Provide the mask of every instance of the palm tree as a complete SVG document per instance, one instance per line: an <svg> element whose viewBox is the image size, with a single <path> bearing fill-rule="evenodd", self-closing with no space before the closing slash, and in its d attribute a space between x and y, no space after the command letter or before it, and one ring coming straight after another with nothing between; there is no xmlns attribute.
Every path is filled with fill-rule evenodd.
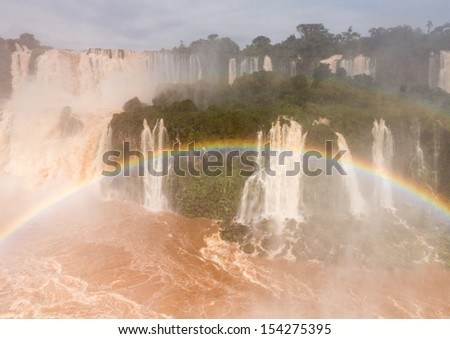
<svg viewBox="0 0 450 339"><path fill-rule="evenodd" d="M431 29L433 26L433 24L431 20L428 20L426 25L427 29L427 34L429 34Z"/></svg>

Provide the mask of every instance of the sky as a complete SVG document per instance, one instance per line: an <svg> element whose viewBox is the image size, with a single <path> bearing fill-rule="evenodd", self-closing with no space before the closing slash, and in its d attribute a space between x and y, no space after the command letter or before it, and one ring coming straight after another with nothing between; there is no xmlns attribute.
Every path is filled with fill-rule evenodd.
<svg viewBox="0 0 450 339"><path fill-rule="evenodd" d="M345 32L349 26L365 36L371 27L389 27L406 24L426 30L425 24L430 19L436 27L450 21L448 0L410 0L406 1L380 0L374 1L352 0L328 1L310 0L280 0L276 1L260 0L193 0L189 1L173 0L164 1L142 0L0 0L0 38L14 38L23 32L33 33L43 44L59 48L81 50L93 47L144 50L155 50L178 46L182 40L187 46L191 41L206 37L212 33L230 37L242 47L250 43L257 35L264 35L270 38L273 43L279 42L296 32L296 26L301 23L322 23L333 33Z"/></svg>

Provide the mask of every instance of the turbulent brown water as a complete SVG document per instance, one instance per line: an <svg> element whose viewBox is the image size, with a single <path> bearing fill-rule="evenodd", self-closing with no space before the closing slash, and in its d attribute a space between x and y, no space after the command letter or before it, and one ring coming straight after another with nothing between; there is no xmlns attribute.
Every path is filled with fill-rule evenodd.
<svg viewBox="0 0 450 339"><path fill-rule="evenodd" d="M109 150L112 140L112 129L108 127L112 114L120 111L123 102L136 95L150 103L160 85L167 84L191 83L217 72L206 72L197 56L173 54L169 52L128 52L93 49L85 52L49 50L37 58L33 70L30 66L32 52L18 44L11 60L12 96L0 109L0 236L13 221L31 215L29 207L53 205L0 243L0 317L17 318L164 318L314 317L450 317L449 271L436 264L426 264L429 255L422 255L423 264L401 269L366 269L350 261L345 265L331 265L316 261L291 261L281 258L272 259L246 255L235 245L221 240L214 221L205 219L188 219L172 213L151 213L167 209L161 178L143 177L143 199L137 199L127 191L140 190L133 183L111 182L101 195L80 193L56 204L47 204L58 190L65 194L95 179L101 173L103 152ZM278 232L291 231L285 219L308 222L304 227L315 227L313 215L324 212L321 189L308 191L310 201L303 202L303 178L256 176L245 184L238 221L252 227L265 220L273 222ZM376 229L387 220L391 226L409 229L409 225L396 216L392 185L382 178L373 182L375 201L365 196L356 175L349 175L340 189L327 195L335 206L330 212L330 216L350 215ZM381 118L374 122L372 154L377 173L382 174L390 168L394 140L388 127ZM289 124L274 123L268 137L279 148L294 149L303 148L306 134L298 122L289 120ZM144 119L140 150L162 149L165 132L163 119L152 130ZM401 246L410 240L431 248L422 238L412 232L391 246ZM250 73L258 69L258 60L247 59L240 66ZM408 212L408 219L432 225L433 220ZM432 171L440 160L440 143L435 141ZM340 148L349 150L342 131L337 134ZM265 70L272 69L269 57L262 65ZM258 145L263 146L263 131L258 134ZM423 154L420 143L416 142L417 155ZM356 241L349 238L345 245L351 248ZM440 180L436 174L433 178L434 186ZM130 202L142 200L143 207ZM408 252L410 247L405 246L400 253ZM237 75L235 65L229 68ZM418 173L427 172L419 166ZM404 234L392 232L392 237ZM368 204L374 208L367 213Z"/></svg>
<svg viewBox="0 0 450 339"><path fill-rule="evenodd" d="M371 270L349 266L328 266L317 261L289 262L283 259L269 259L247 256L231 244L221 240L213 221L206 219L188 219L172 213L150 213L138 205L122 202L101 202L92 200L73 201L46 213L2 243L0 250L0 317L77 318L138 318L253 317L344 317L433 318L450 317L450 272L437 265L425 265L407 269L385 270Z"/></svg>

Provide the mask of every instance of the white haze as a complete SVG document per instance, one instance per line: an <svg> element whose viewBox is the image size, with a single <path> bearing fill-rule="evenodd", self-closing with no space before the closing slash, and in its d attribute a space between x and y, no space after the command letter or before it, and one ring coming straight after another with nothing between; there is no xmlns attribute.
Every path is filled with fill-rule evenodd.
<svg viewBox="0 0 450 339"><path fill-rule="evenodd" d="M189 42L213 33L229 36L241 46L250 43L252 39L259 35L265 35L277 42L294 33L298 23L323 22L332 32L337 33L344 31L351 25L357 31L364 34L373 27L407 24L425 29L426 21L431 19L436 26L449 21L445 11L440 10L448 6L444 0L396 2L382 0L337 2L329 0L320 2L287 0L282 2L248 0L244 1L211 2L203 0L192 3L179 0L174 0L162 2L138 0L128 1L64 1L48 0L36 2L29 0L22 1L4 0L0 13L0 37L14 37L25 31L33 33L46 44L61 48L84 49L94 47L135 49L139 50L169 48L178 45L180 40Z"/></svg>
<svg viewBox="0 0 450 339"><path fill-rule="evenodd" d="M431 303L426 293L420 294L420 280L412 273L411 283L419 281L419 288L409 291L399 284L401 292L389 290L388 298L381 287L376 293L367 293L384 284L373 282L379 272L324 267L316 262L294 263L247 256L235 245L222 241L210 220L190 220L171 214L150 213L139 205L121 201L103 202L97 194L96 187L91 187L47 208L5 243L1 247L0 285L4 291L15 291L1 296L0 316L19 317L44 317L73 316L79 317L250 316L267 316L267 312L283 316L419 316L424 312L430 316L442 316L431 304L447 306L449 301L439 299L441 289L436 289ZM103 49L88 53L51 50L40 57L36 75L16 64L12 69L15 86L13 96L3 107L0 147L0 205L9 207L0 214L1 225L7 224L57 192L67 192L95 178L98 173L98 157L109 138L107 127L111 117L127 99L137 95L144 101L150 102L158 85L163 82L174 83L201 80L202 73L194 59L176 59L168 53L126 53L124 59L114 50L111 59ZM275 233L282 234L287 228L285 216L302 223L306 214L302 177L262 177L248 178L242 200L240 221L247 224L257 223L261 217L273 220ZM359 219L369 205L376 216L393 213L395 207L391 183L381 180L373 186L374 195L363 195L360 178L352 173L336 193L347 214ZM389 169L394 137L381 119L373 123L373 160L380 174ZM293 147L300 153L308 137L297 122L286 124L275 122L267 137L279 148ZM142 149L159 149L165 130L162 119L156 128L145 123L141 138ZM161 182L147 177L144 181L148 201L161 197ZM29 57L27 50L19 49L13 57L14 62ZM380 281L389 282L389 278L400 279L397 274L382 271ZM148 210L166 209L165 200L163 204L155 206L143 202ZM384 310L378 297L394 306L395 310ZM341 149L347 148L343 130L339 136ZM348 298L347 281L356 294ZM259 148L263 143L263 132L257 134ZM370 232L379 225L372 225L372 217L367 228ZM439 281L448 281L447 275L443 274ZM60 127L69 121L68 129ZM292 193L286 200L286 190ZM271 68L267 60L264 67ZM309 309L312 303L317 309Z"/></svg>

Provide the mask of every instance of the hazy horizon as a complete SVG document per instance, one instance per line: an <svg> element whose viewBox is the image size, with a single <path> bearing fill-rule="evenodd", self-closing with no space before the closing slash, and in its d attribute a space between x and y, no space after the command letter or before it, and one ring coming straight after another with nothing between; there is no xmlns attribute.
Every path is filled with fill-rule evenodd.
<svg viewBox="0 0 450 339"><path fill-rule="evenodd" d="M0 38L16 38L21 33L28 32L34 34L43 44L58 48L81 50L94 47L119 49L152 50L178 46L182 40L187 45L192 41L203 38L212 33L229 37L242 47L250 43L256 36L263 35L269 37L273 43L280 42L296 31L295 27L301 23L323 23L333 34L345 31L350 26L362 35L366 35L371 27L407 25L425 30L427 21L431 20L435 27L449 22L443 9L446 3L442 0L433 0L426 3L415 0L404 4L383 0L363 2L351 0L344 4L334 2L330 0L318 2L296 1L271 2L267 1L231 1L224 3L213 3L201 0L189 4L178 0L161 3L153 1L134 0L125 2L96 0L92 1L67 1L45 0L38 3L30 0L14 1L6 0L0 13Z"/></svg>

